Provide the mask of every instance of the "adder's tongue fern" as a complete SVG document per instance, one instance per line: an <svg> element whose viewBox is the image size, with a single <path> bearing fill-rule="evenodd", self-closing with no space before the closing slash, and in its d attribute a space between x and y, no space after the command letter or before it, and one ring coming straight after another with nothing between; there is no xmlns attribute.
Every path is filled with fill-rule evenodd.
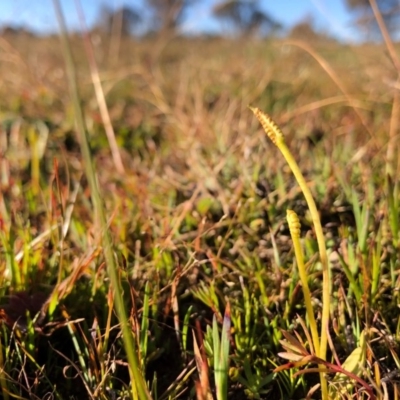
<svg viewBox="0 0 400 400"><path fill-rule="evenodd" d="M286 145L282 131L270 117L258 108L254 107L249 107L260 122L264 130L273 143L276 145L284 157L292 171L302 191L305 198L312 217L313 223L318 244L323 273L323 288L322 301L323 305L320 341L314 344L317 354L321 359L326 360L327 342L327 332L329 324L330 296L330 289L329 268L324 237L318 211L315 202L298 165L290 151ZM328 398L327 384L323 372L320 373L322 396L324 400ZM290 217L294 216L289 213ZM313 335L315 338L315 330Z"/></svg>

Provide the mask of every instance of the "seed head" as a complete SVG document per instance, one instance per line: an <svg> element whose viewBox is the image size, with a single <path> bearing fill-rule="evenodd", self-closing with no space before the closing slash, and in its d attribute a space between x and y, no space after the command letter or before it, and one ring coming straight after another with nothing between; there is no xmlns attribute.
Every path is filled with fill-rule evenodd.
<svg viewBox="0 0 400 400"><path fill-rule="evenodd" d="M298 215L292 210L287 210L287 219L291 235L298 238L300 237L301 229L301 224L299 220Z"/></svg>
<svg viewBox="0 0 400 400"><path fill-rule="evenodd" d="M278 145L278 143L284 141L284 137L280 129L276 124L271 118L270 116L260 110L259 108L255 107L249 107L257 118L261 124L264 130L275 145Z"/></svg>

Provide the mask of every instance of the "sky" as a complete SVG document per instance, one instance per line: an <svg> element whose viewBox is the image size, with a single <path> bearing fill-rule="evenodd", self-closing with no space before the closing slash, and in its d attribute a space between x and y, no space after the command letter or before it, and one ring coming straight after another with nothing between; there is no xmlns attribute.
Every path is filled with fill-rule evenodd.
<svg viewBox="0 0 400 400"><path fill-rule="evenodd" d="M312 18L316 27L322 29L338 39L345 41L357 41L356 30L351 20L351 16L345 6L345 0L260 0L259 3L262 9L288 29L297 23L307 18ZM52 0L33 1L29 0L0 0L0 26L4 25L23 26L40 33L46 33L58 31ZM106 4L117 8L122 5L141 6L144 0L60 0L68 26L72 29L78 29L79 25L76 8L76 2L80 1L85 15L87 25L91 26L96 20L101 5ZM218 32L222 29L220 23L212 17L212 7L222 0L198 0L188 13L182 28L185 33L196 33L205 31L212 32Z"/></svg>

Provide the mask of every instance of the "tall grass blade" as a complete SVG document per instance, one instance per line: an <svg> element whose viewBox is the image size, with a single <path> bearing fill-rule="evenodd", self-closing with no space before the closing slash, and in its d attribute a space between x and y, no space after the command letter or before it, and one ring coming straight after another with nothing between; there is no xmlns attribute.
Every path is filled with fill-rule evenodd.
<svg viewBox="0 0 400 400"><path fill-rule="evenodd" d="M52 0L60 28L62 44L65 58L70 91L74 109L76 126L78 131L86 175L90 187L92 199L102 234L102 239L104 255L106 260L108 272L114 293L116 310L121 326L122 336L126 353L127 355L132 385L132 398L147 399L151 398L149 393L143 376L138 358L136 345L132 330L128 320L118 276L118 272L113 250L111 237L107 226L107 222L93 165L90 148L78 91L75 69L70 46L68 39L66 25L59 0Z"/></svg>

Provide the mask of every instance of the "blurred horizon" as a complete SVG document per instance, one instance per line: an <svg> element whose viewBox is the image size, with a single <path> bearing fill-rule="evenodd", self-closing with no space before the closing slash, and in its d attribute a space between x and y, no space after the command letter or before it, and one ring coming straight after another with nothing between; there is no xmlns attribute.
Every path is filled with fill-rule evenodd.
<svg viewBox="0 0 400 400"><path fill-rule="evenodd" d="M262 0L257 2L261 10L272 19L281 25L280 35L285 35L295 26L302 23L308 23L316 32L342 42L355 43L362 41L362 37L350 11L346 7L345 1L309 0L304 1L288 0L283 3ZM38 3L30 2L24 0L0 2L0 27L10 27L20 29L25 29L35 34L45 35L59 32L54 12L53 2L49 0ZM188 8L177 31L184 35L219 35L223 36L227 34L226 27L216 17L213 13L213 8L224 1L218 0L195 0ZM118 0L107 3L99 0L81 0L80 4L83 10L88 29L92 29L100 19L102 7L106 7L111 10L117 10L123 7L137 9L147 21L145 27L141 26L143 32L151 28L151 22L148 18L145 0L136 0L124 1ZM69 31L80 31L81 27L77 11L77 1L60 0Z"/></svg>

